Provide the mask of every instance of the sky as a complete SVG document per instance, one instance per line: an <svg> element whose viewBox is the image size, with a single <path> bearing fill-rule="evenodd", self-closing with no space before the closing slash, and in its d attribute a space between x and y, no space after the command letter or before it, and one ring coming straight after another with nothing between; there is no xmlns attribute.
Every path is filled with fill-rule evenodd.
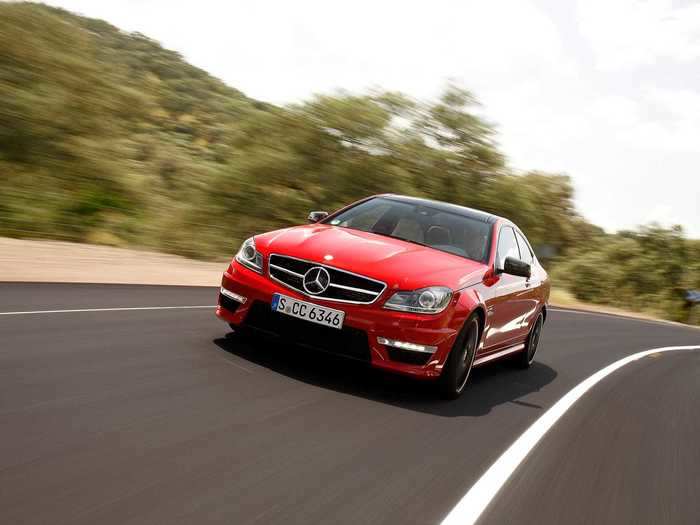
<svg viewBox="0 0 700 525"><path fill-rule="evenodd" d="M575 187L577 207L586 218L611 232L655 221L665 226L681 224L690 237L700 238L700 0L431 0L277 1L200 0L196 2L164 0L52 0L47 2L88 16L104 19L124 30L140 32L181 53L190 62L255 98L282 104L341 89L357 92L375 88L398 90L424 101L436 98L449 80L470 89L482 104L481 113L497 129L499 142L514 170L543 170L571 175Z"/></svg>

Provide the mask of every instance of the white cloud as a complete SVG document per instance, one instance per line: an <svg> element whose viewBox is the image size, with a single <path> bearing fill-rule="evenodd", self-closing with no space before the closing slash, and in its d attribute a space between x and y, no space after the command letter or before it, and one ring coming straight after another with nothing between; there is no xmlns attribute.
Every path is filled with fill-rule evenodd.
<svg viewBox="0 0 700 525"><path fill-rule="evenodd" d="M647 212L647 223L657 223L662 226L668 228L674 225L682 223L682 217L678 210L669 204L657 204Z"/></svg>
<svg viewBox="0 0 700 525"><path fill-rule="evenodd" d="M691 61L700 57L700 3L683 7L674 7L670 0L579 0L577 9L581 32L589 40L596 57L598 66L603 69L627 69L656 62L662 59L670 59L683 62Z"/></svg>
<svg viewBox="0 0 700 525"><path fill-rule="evenodd" d="M54 0L49 2L93 16L106 18L124 29L140 31L183 53L189 60L256 97L281 102L307 97L310 93L338 89L360 90L374 85L405 90L419 96L433 96L449 77L464 77L465 83L481 82L483 76L502 78L504 82L519 74L538 74L544 71L573 67L565 61L556 27L548 17L528 2L513 0L497 2L456 2L449 0L398 3L363 0L342 4L323 1L284 2L264 0L252 3L201 1L196 4L158 0L142 2L96 2L89 0Z"/></svg>

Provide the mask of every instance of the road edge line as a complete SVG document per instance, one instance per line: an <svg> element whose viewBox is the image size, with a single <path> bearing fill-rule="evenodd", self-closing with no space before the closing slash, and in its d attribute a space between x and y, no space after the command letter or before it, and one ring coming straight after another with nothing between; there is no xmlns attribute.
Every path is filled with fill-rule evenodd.
<svg viewBox="0 0 700 525"><path fill-rule="evenodd" d="M610 317L626 320L667 325L692 329L700 329L700 326L694 325L663 319L658 319L647 317L638 316L633 313L623 313L589 310L574 308L569 308L551 305L547 308L549 312L559 312L586 315L594 315Z"/></svg>
<svg viewBox="0 0 700 525"><path fill-rule="evenodd" d="M202 309L206 308L211 309L216 308L216 305L197 305L193 306L164 306L142 307L125 307L103 308L71 309L47 310L27 311L5 312L0 312L0 316L17 315L29 315L40 314L63 313L95 312L124 311L162 310L185 309Z"/></svg>

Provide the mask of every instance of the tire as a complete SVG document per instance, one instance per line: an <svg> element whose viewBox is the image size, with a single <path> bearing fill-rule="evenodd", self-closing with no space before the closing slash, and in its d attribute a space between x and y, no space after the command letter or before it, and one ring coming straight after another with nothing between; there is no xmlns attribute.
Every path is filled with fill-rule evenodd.
<svg viewBox="0 0 700 525"><path fill-rule="evenodd" d="M515 360L516 363L519 368L526 369L532 365L538 346L541 334L543 323L543 316L540 312L532 326L525 343L525 349L521 352L519 352Z"/></svg>
<svg viewBox="0 0 700 525"><path fill-rule="evenodd" d="M465 388L468 378L470 374L480 339L480 334L478 314L474 313L468 318L464 325L451 350L442 373L439 380L439 384L441 396L446 399L456 399L461 395Z"/></svg>

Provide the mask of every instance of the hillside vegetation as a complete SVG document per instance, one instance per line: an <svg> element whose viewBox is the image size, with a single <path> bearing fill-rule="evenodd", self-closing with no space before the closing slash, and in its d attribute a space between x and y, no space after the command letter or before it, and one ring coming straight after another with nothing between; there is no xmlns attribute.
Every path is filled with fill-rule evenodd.
<svg viewBox="0 0 700 525"><path fill-rule="evenodd" d="M467 90L449 84L440 99L426 104L392 92L316 96L303 103L280 107L256 101L184 61L182 57L141 34L123 32L107 23L37 4L0 3L0 236L45 237L122 246L141 246L203 259L229 257L242 239L253 233L302 222L310 209L333 209L369 194L391 192L430 197L478 208L509 217L521 226L536 247L545 247L556 272L578 298L658 311L678 320L684 317L682 289L698 286L698 245L685 240L680 231L653 228L611 236L585 221L574 208L572 183L566 175L535 172L514 175L497 145L493 128L479 116L478 104Z"/></svg>

